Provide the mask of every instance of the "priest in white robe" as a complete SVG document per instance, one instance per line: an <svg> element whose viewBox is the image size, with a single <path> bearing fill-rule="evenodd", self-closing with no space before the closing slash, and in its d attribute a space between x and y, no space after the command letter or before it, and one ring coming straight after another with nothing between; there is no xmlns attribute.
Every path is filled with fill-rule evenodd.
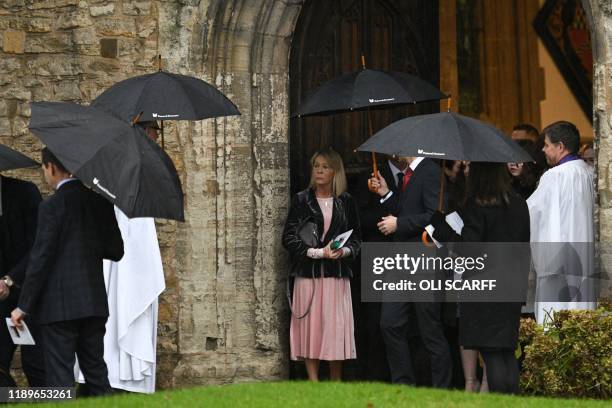
<svg viewBox="0 0 612 408"><path fill-rule="evenodd" d="M533 262L537 277L536 296L534 310L538 323L542 323L552 315L553 311L568 309L594 309L597 287L594 274L593 227L593 211L595 195L593 177L586 163L577 156L580 140L578 131L574 125L568 122L556 122L544 129L545 143L543 150L548 163L552 168L541 177L538 187L527 201L530 213Z"/></svg>
<svg viewBox="0 0 612 408"><path fill-rule="evenodd" d="M161 258L154 221L152 218L141 218L129 219L115 206L115 212L124 243L124 257L118 262L104 260L104 274L108 295L109 313L104 340L104 359L108 368L109 381L112 388L141 393L153 393L155 389L158 296L166 289ZM79 373L77 379L83 383L83 375Z"/></svg>

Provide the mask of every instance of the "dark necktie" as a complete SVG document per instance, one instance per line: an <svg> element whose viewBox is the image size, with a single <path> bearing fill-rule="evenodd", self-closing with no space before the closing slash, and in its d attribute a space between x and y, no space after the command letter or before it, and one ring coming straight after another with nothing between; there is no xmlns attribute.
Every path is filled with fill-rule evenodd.
<svg viewBox="0 0 612 408"><path fill-rule="evenodd" d="M404 173L402 172L398 172L397 175L397 190L399 190L402 188L403 184Z"/></svg>

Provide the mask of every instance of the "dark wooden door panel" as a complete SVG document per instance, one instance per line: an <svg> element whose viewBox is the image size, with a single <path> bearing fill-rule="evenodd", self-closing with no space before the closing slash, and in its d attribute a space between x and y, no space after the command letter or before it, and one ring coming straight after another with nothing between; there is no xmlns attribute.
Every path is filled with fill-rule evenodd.
<svg viewBox="0 0 612 408"><path fill-rule="evenodd" d="M427 0L407 0L399 1L377 0L312 0L305 3L296 28L291 51L290 76L290 101L292 111L313 91L323 83L337 76L360 68L360 54L365 54L367 68L401 71L415 74L438 85L438 12L437 1ZM308 182L309 158L320 147L331 146L342 155L349 178L349 185L353 184L355 175L371 167L369 154L353 152L369 135L365 112L353 112L329 116L292 119L290 129L290 144L291 181L292 193L304 189ZM439 104L432 103L423 105L375 110L372 115L374 132L407 115L437 111Z"/></svg>

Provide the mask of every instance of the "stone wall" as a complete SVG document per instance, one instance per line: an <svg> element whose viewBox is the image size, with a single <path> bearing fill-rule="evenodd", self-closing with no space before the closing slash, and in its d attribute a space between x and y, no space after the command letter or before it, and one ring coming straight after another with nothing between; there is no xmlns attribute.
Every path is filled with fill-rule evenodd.
<svg viewBox="0 0 612 408"><path fill-rule="evenodd" d="M594 60L593 75L593 125L595 136L594 143L596 151L596 163L598 178L598 204L595 217L598 225L597 231L602 250L600 259L601 265L607 276L605 282L609 285L609 281L612 276L612 137L612 3L608 0L583 0L583 5L588 17L590 26ZM611 288L604 285L602 289L602 296L612 297Z"/></svg>
<svg viewBox="0 0 612 408"><path fill-rule="evenodd" d="M162 387L285 378L287 374L284 282L286 260L279 240L288 204L288 63L291 34L300 9L301 1L213 1L3 0L0 11L0 141L38 159L40 144L27 130L30 101L56 100L88 103L110 85L122 79L157 70L156 56L161 53L166 70L199 77L217 86L236 103L243 116L198 122L166 122L166 148L180 172L186 199L186 223L158 221L158 230L166 277L167 288L160 300L158 352L158 385ZM35 181L44 193L49 194L38 169L11 173Z"/></svg>

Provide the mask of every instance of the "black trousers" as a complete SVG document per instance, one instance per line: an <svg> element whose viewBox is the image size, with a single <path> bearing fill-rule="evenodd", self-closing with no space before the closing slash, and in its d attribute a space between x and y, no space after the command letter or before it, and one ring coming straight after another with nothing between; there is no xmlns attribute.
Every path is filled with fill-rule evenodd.
<svg viewBox="0 0 612 408"><path fill-rule="evenodd" d="M109 383L107 367L104 358L104 339L107 317L90 317L75 320L56 322L41 325L44 345L47 380L47 386L54 387L73 387L75 383L74 369L75 361L75 353L78 358L80 368L84 376L90 395L103 395L111 393L111 388Z"/></svg>
<svg viewBox="0 0 612 408"><path fill-rule="evenodd" d="M479 350L483 358L486 367L489 390L496 393L519 394L519 376L518 363L516 359L514 350L510 349L488 350Z"/></svg>
<svg viewBox="0 0 612 408"><path fill-rule="evenodd" d="M45 386L44 356L42 346L42 341L39 326L31 319L27 318L25 321L37 345L29 346L21 346L21 357L22 367L28 381L29 387L41 387ZM3 319L0 323L0 365L7 373L10 372L10 367L16 348L12 340L5 322L5 318L10 317L11 312L17 307L18 293L14 292L6 299L0 302L0 315Z"/></svg>
<svg viewBox="0 0 612 408"><path fill-rule="evenodd" d="M389 381L390 376L385 347L382 335L380 322L381 318L381 311L382 303L375 302L369 303L365 302L361 304L364 321L365 350L366 358L365 365L366 369L365 378L371 381L378 381L385 382ZM365 354L362 351L361 355Z"/></svg>
<svg viewBox="0 0 612 408"><path fill-rule="evenodd" d="M444 334L444 330L441 320L441 304L436 302L424 303L393 303L387 302L382 304L381 317L381 328L386 349L392 382L414 385L416 380L410 354L408 338L415 322L424 345L429 355L431 363L432 385L439 388L447 388L451 386L452 372L452 365L449 346Z"/></svg>

